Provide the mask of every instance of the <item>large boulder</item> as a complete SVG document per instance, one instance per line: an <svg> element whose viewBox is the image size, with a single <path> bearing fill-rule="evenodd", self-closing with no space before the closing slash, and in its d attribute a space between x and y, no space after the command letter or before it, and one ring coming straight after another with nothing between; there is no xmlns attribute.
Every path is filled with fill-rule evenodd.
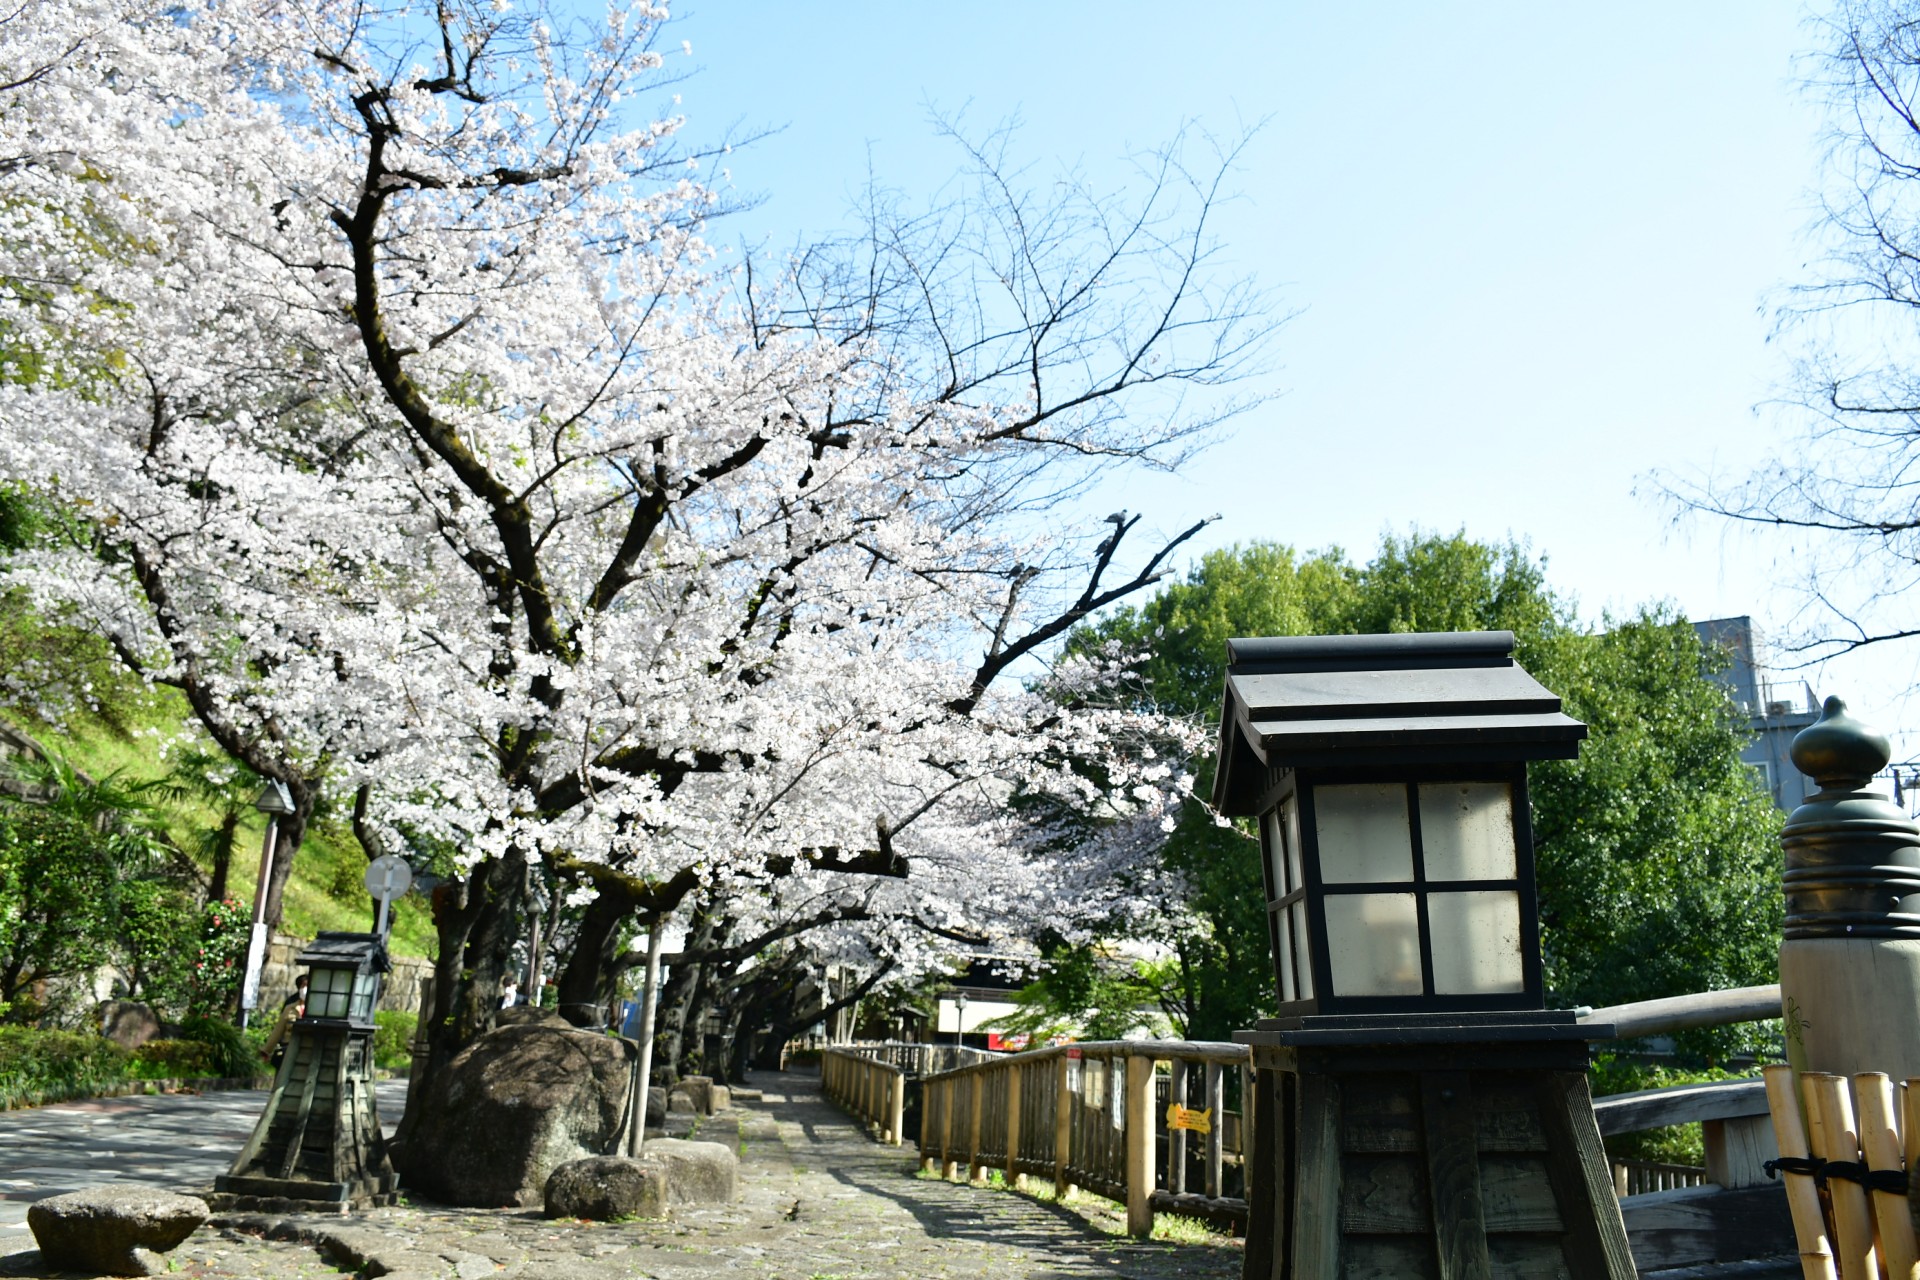
<svg viewBox="0 0 1920 1280"><path fill-rule="evenodd" d="M663 1163L666 1167L668 1204L679 1205L722 1204L733 1202L737 1194L738 1162L734 1150L723 1143L664 1138L646 1140L642 1153L646 1159Z"/></svg>
<svg viewBox="0 0 1920 1280"><path fill-rule="evenodd" d="M664 1160L601 1156L572 1161L557 1168L546 1182L543 1211L548 1218L576 1218L604 1221L638 1218L657 1218L665 1215L668 1201L668 1168Z"/></svg>
<svg viewBox="0 0 1920 1280"><path fill-rule="evenodd" d="M409 1190L444 1204L482 1207L541 1206L548 1178L563 1164L609 1151L623 1132L638 1046L631 1042L544 1019L496 1028L475 1040L442 1071L424 1081L411 1105L419 1110L409 1123L401 1170Z"/></svg>
<svg viewBox="0 0 1920 1280"><path fill-rule="evenodd" d="M145 1276L165 1269L150 1256L174 1249L210 1217L207 1202L195 1197L134 1186L109 1185L89 1188L37 1201L28 1207L28 1223L45 1262L50 1269L123 1276Z"/></svg>
<svg viewBox="0 0 1920 1280"><path fill-rule="evenodd" d="M125 1049L132 1050L159 1036L163 1026L150 1006L140 1002L115 999L101 1005L101 1029L104 1036Z"/></svg>

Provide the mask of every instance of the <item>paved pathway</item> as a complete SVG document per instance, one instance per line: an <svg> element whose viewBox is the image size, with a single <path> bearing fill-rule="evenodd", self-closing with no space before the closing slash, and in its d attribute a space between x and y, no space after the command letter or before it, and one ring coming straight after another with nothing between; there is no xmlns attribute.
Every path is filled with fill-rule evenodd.
<svg viewBox="0 0 1920 1280"><path fill-rule="evenodd" d="M487 1275L529 1280L676 1280L712 1274L774 1280L863 1280L958 1277L1004 1280L1230 1280L1239 1276L1240 1254L1235 1246L1140 1243L1102 1231L1071 1210L1014 1195L916 1177L908 1151L876 1145L819 1096L816 1077L764 1076L763 1101L707 1120L696 1137L737 1145L741 1159L742 1200L729 1207L678 1210L665 1221L621 1224L548 1223L535 1211L464 1211L421 1206L384 1210L353 1219L253 1221L245 1232L208 1226L170 1256L175 1274L212 1278L331 1277L372 1264L394 1280L478 1280ZM239 1094L180 1099L125 1099L0 1115L0 1258L0 1276L44 1276L32 1253L30 1237L3 1224L24 1217L24 1201L83 1182L121 1180L169 1186L204 1186L224 1166L246 1134L263 1096Z"/></svg>

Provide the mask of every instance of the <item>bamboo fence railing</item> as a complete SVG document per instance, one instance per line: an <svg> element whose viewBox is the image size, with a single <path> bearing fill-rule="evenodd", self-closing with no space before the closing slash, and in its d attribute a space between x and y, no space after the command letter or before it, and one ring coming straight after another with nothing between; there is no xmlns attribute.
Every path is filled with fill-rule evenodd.
<svg viewBox="0 0 1920 1280"><path fill-rule="evenodd" d="M1882 1073L1860 1073L1851 1077L1815 1072L1802 1073L1797 1096L1791 1067L1770 1065L1763 1072L1781 1158L1770 1165L1784 1180L1803 1273L1810 1280L1913 1280L1920 1272L1920 1253L1909 1196L1909 1178L1920 1153L1920 1078L1898 1084Z"/></svg>

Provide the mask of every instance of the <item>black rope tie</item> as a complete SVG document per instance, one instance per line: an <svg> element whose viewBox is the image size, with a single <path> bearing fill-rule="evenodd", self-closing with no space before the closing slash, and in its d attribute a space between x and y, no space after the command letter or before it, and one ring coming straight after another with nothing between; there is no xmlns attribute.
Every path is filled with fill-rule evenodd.
<svg viewBox="0 0 1920 1280"><path fill-rule="evenodd" d="M1839 1179L1855 1183L1870 1191L1907 1195L1908 1177L1906 1171L1889 1169L1873 1170L1863 1162L1831 1161L1816 1157L1781 1157L1764 1163L1763 1168L1770 1180L1782 1173L1811 1176L1818 1185L1824 1185L1831 1179Z"/></svg>

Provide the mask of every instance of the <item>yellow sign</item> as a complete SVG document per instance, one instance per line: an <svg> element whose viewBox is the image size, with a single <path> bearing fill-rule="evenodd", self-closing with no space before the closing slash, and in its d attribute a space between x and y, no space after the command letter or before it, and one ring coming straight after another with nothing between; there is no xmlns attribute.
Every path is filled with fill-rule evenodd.
<svg viewBox="0 0 1920 1280"><path fill-rule="evenodd" d="M1177 1103L1170 1103L1166 1113L1168 1130L1189 1130L1208 1135L1211 1130L1211 1109L1189 1109Z"/></svg>

